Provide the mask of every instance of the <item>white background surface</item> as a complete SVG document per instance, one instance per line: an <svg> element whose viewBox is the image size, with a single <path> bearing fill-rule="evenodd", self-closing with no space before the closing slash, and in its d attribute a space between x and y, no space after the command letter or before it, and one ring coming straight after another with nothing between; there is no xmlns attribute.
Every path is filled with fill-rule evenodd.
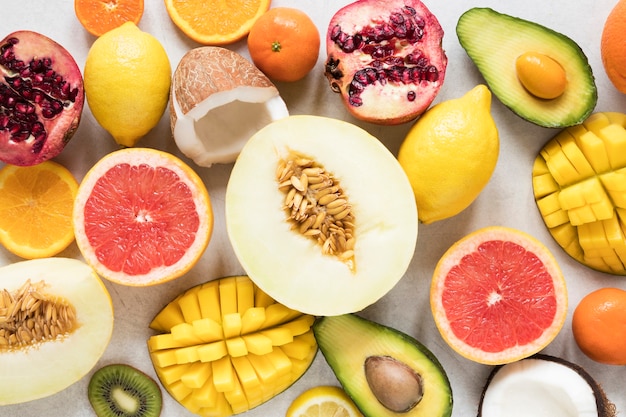
<svg viewBox="0 0 626 417"><path fill-rule="evenodd" d="M434 325L428 301L428 288L435 264L448 247L463 236L483 226L504 225L530 233L543 242L552 250L564 272L568 284L570 305L567 322L558 337L544 352L565 358L583 366L602 384L621 414L626 413L626 368L593 363L578 350L571 333L571 315L580 298L594 289L607 286L626 288L626 278L591 271L569 258L553 240L545 228L533 200L531 180L532 163L538 151L557 132L530 124L513 114L494 97L492 107L501 138L500 157L493 178L473 205L456 217L430 225L420 225L417 247L410 269L397 286L378 302L362 312L363 316L406 332L426 345L441 360L451 382L454 396L453 417L476 415L480 391L491 367L473 363L455 354L443 341ZM617 0L553 1L537 0L513 1L484 0L480 2L426 0L426 4L438 18L445 31L444 44L449 60L445 84L435 102L460 96L483 80L459 44L455 31L456 22L464 11L474 6L491 7L498 11L538 22L573 38L587 55L596 77L599 95L596 111L626 111L626 97L615 90L606 77L600 58L600 37L605 18ZM215 229L207 251L189 275L173 282L150 288L129 288L106 282L115 307L115 328L111 342L97 367L116 362L128 363L155 377L147 352L146 340L152 333L147 324L160 309L180 292L196 284L224 276L245 273L234 256L224 228L224 192L232 165L201 168L188 161L204 179L212 199L215 217ZM71 52L82 69L90 46L95 38L87 33L76 19L71 0L2 1L0 37L19 29L36 30L58 41ZM344 119L361 126L379 138L395 154L410 125L384 127L358 122L346 114L339 100L330 90L323 74L325 48L323 42L317 66L303 81L277 85L292 114L314 114ZM86 106L80 127L72 140L57 160L70 168L79 180L100 157L117 148L112 138L99 127ZM20 405L0 407L0 417L29 416L68 417L93 415L85 393L90 375L60 393L44 399ZM173 70L186 50L200 45L186 38L170 21L162 1L146 0L144 16L138 26L157 37L167 50ZM321 384L338 384L322 355L318 354L312 366L302 379L281 395L244 415L249 416L284 416L289 403L306 388ZM330 17L349 0L275 0L271 5L298 7L312 16L324 36ZM166 112L159 124L138 146L155 147L180 155L170 135L169 118ZM192 416L164 391L163 416ZM0 265L21 260L0 247ZM81 257L74 243L59 256ZM245 41L229 46L247 57Z"/></svg>

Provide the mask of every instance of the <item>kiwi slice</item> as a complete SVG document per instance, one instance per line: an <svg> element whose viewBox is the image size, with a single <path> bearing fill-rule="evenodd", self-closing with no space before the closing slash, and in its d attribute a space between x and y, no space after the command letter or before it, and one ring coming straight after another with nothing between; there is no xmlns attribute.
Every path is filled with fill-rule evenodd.
<svg viewBox="0 0 626 417"><path fill-rule="evenodd" d="M88 398L95 412L98 417L157 417L161 414L162 402L162 396L160 388L152 378L132 366L121 364L113 364L102 367L93 374L88 386Z"/></svg>

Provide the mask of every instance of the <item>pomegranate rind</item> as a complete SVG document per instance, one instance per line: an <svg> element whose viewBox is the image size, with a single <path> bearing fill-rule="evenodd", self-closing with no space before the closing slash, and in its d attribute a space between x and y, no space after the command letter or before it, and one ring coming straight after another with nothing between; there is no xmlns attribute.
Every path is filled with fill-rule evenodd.
<svg viewBox="0 0 626 417"><path fill-rule="evenodd" d="M10 38L17 38L20 42L13 47L17 52L16 57L27 63L34 58L51 58L52 67L56 73L62 76L64 81L79 91L75 98L74 102L66 101L64 110L54 118L46 120L41 115L41 109L40 105L35 105L35 111L47 132L47 137L39 150L33 150L33 137L23 141L16 142L10 139L10 134L5 130L0 129L0 161L13 165L24 166L35 165L55 157L61 153L78 128L81 118L85 99L82 73L70 52L57 42L42 34L27 30L12 32L0 41L0 45L4 45ZM0 83L4 85L5 77L15 76L15 73L0 65Z"/></svg>
<svg viewBox="0 0 626 417"><path fill-rule="evenodd" d="M170 122L172 133L179 150L198 165L207 167L217 163L233 163L248 139L257 131L270 122L289 116L289 112L277 88L263 73L244 57L225 48L207 46L192 49L183 56L174 73L170 93Z"/></svg>
<svg viewBox="0 0 626 417"><path fill-rule="evenodd" d="M225 212L227 232L237 258L248 275L262 290L281 303L295 310L318 316L326 316L357 312L374 303L390 291L404 275L413 257L418 233L417 209L410 184L397 160L378 139L357 126L337 119L307 115L296 115L270 123L249 140L235 163L227 186ZM284 211L285 195L278 187L276 172L279 160L287 156L292 150L315 160L338 179L346 192L354 211L355 225L354 269L334 256L324 253L317 243L294 230Z"/></svg>
<svg viewBox="0 0 626 417"><path fill-rule="evenodd" d="M183 161L169 153L153 149L141 148L125 148L106 155L91 168L80 183L74 207L73 218L77 246L85 259L103 278L116 283L129 286L147 286L159 284L181 277L195 266L207 247L213 230L213 218L212 207L208 192L200 177ZM112 269L108 265L111 259L108 255L98 251L92 244L89 228L106 224L111 231L107 238L114 240L130 237L137 239L137 245L141 248L137 252L137 256L147 253L147 247L161 256L171 249L165 242L171 241L172 235L181 231L175 225L162 231L167 234L154 241L142 241L139 234L123 230L123 224L129 225L152 218L156 220L163 219L164 211L174 203L179 207L184 203L192 202L195 213L189 212L188 215L197 214L198 224L194 231L192 240L186 247L178 246L175 250L184 250L184 254L175 262L170 264L152 265L150 270L144 273L124 272L123 268ZM173 202L167 200L167 193L162 190L145 190L147 184L138 182L135 190L127 190L120 186L119 191L115 188L118 184L105 188L107 192L120 193L114 196L118 199L119 209L107 206L108 213L114 212L109 218L96 218L93 224L86 224L85 210L99 180L111 169L126 164L135 167L146 165L152 168L164 168L174 173L179 178L178 186L189 191L189 197L185 201ZM137 202L139 194L143 196L154 196L153 200L147 199ZM132 215L127 218L123 213Z"/></svg>
<svg viewBox="0 0 626 417"><path fill-rule="evenodd" d="M412 121L421 115L435 99L444 82L447 63L447 57L442 45L444 31L435 15L419 0L394 0L390 1L368 0L358 0L338 10L330 21L326 36L327 57L325 74L332 90L340 94L345 107L353 117L369 122L384 125L395 125ZM383 22L387 22L392 14L403 14L404 8L413 8L417 17L425 21L424 36L412 46L407 46L407 40L393 37L394 57L398 57L406 62L407 56L413 51L419 51L438 72L438 78L434 81L423 80L409 83L401 80L394 81L388 75L383 83L378 80L365 86L360 94L363 103L357 106L352 104L353 96L351 89L356 73L361 70L373 68L373 63L382 63L386 59L376 59L361 50L350 53L344 52L333 38L333 32L337 26L348 35L362 32L364 27L373 27ZM396 63L384 63L381 70L390 71L395 67ZM371 45L385 44L388 40L380 42L372 41ZM407 67L416 68L415 64L402 64ZM414 94L414 99L408 99L408 94ZM405 71L399 78L406 77Z"/></svg>
<svg viewBox="0 0 626 417"><path fill-rule="evenodd" d="M476 231L459 240L446 251L436 266L431 283L430 294L431 309L435 323L442 337L452 349L462 356L475 362L490 365L506 364L532 355L540 351L553 341L563 327L567 316L568 298L566 283L559 266L550 251L539 241L526 233L510 228L498 226L491 226ZM478 311L487 311L490 305L500 304L499 329L506 330L516 336L523 331L522 327L515 327L516 319L522 325L527 326L530 321L539 326L535 319L539 313L537 306L545 302L554 304L552 318L548 317L549 325L542 325L540 334L526 343L513 345L499 350L489 349L467 343L466 338L458 337L453 329L444 300L444 292L450 291L448 277L452 269L458 266L466 256L478 253L480 245L494 241L513 243L536 257L540 264L542 275L546 273L552 278L551 285L541 282L549 288L541 287L543 294L534 293L522 304L516 304L519 309L510 307L515 300L507 296L504 290L521 291L515 286L506 286L506 277L516 282L526 274L526 270L507 270L506 267L512 267L510 263L495 261L490 265L485 257L484 269L489 269L494 274L488 274L478 270L464 282L462 293L458 293L449 301L455 305L467 308L466 317ZM502 342L505 336L492 332L484 332L485 326L495 324L484 316L481 325L474 327L470 333L481 334L483 346L491 341ZM523 264L517 259L514 268L531 268L530 263ZM461 295L476 295L461 301ZM488 280L497 273L499 278ZM465 277L472 272L466 268ZM534 263L532 269L538 264Z"/></svg>
<svg viewBox="0 0 626 417"><path fill-rule="evenodd" d="M104 353L109 343L113 332L114 318L113 306L109 292L98 275L84 262L69 258L53 257L18 262L0 268L2 279L0 288L13 292L19 289L28 278L32 283L45 282L45 294L61 297L75 307L76 315L79 325L74 332L51 341L44 341L29 349L0 350L0 405L17 404L50 396L63 390L81 379L95 366Z"/></svg>

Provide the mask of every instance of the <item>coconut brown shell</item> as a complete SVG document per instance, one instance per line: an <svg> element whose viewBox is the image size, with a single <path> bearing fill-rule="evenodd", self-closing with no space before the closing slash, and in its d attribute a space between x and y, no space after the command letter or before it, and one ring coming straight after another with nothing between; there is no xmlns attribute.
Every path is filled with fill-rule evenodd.
<svg viewBox="0 0 626 417"><path fill-rule="evenodd" d="M276 88L269 78L243 56L226 48L208 46L195 48L187 52L180 61L173 75L170 98L170 119L172 131L175 125L177 118L174 108L174 97L183 114L187 114L191 110L199 103L216 93L230 90L240 87L255 87Z"/></svg>

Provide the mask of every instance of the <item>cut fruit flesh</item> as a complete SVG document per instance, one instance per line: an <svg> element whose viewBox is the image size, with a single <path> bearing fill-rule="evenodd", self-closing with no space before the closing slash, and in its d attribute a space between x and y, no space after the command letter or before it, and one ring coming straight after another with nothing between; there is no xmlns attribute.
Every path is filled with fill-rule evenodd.
<svg viewBox="0 0 626 417"><path fill-rule="evenodd" d="M270 124L255 134L245 146L233 168L226 191L226 223L229 237L239 260L250 277L260 288L279 302L295 310L314 315L333 315L358 311L373 303L388 292L404 274L412 258L417 238L417 212L412 190L404 172L395 158L380 141L354 125L338 120L314 116L291 116ZM337 193L332 203L324 204L321 189ZM351 221L346 222L340 213L351 213ZM327 223L315 230L318 217Z"/></svg>
<svg viewBox="0 0 626 417"><path fill-rule="evenodd" d="M488 8L472 8L464 13L459 19L456 29L459 41L479 70L495 96L520 117L538 125L546 127L564 127L578 124L591 114L597 102L597 90L591 68L584 53L574 41L564 35L536 23L500 13ZM563 93L550 100L537 97L527 91L518 78L515 68L515 61L523 54L528 52L547 56L563 67L567 80L567 85Z"/></svg>
<svg viewBox="0 0 626 417"><path fill-rule="evenodd" d="M166 390L178 401L191 411L203 416L224 417L246 411L267 401L285 390L301 377L311 364L317 352L317 345L311 329L314 318L283 306L267 296L246 276L234 276L212 281L190 288L165 306L151 322L150 327L159 332L148 339L148 349L157 374Z"/></svg>
<svg viewBox="0 0 626 417"><path fill-rule="evenodd" d="M124 364L110 364L99 369L92 375L88 387L88 397L93 409L98 417L121 416L152 417L159 417L162 409L162 397L160 388L152 378L132 366Z"/></svg>
<svg viewBox="0 0 626 417"><path fill-rule="evenodd" d="M585 417L615 417L615 406L609 402L601 388L584 369L563 359L539 354L516 362L495 368L490 375L482 395L478 413L479 417L520 417L532 415L538 417L558 416Z"/></svg>
<svg viewBox="0 0 626 417"><path fill-rule="evenodd" d="M92 167L80 184L74 208L74 222L77 245L88 263L104 278L120 284L134 286L156 285L181 276L194 266L206 248L212 233L213 225L212 207L206 188L200 177L180 159L166 152L145 148L126 148L108 154Z"/></svg>
<svg viewBox="0 0 626 417"><path fill-rule="evenodd" d="M9 344L0 343L0 405L21 403L49 396L66 388L80 379L90 371L100 358L108 345L113 329L113 308L109 294L101 280L89 266L78 260L63 258L44 258L16 263L0 268L2 279L0 297L0 320L3 324L0 328L0 342L5 341ZM9 313L20 299L22 307L29 307L14 314ZM48 311L60 320L63 326L46 318ZM12 294L15 302L8 301L7 294ZM21 288L27 291L18 297ZM28 324L29 319L33 321L34 328ZM30 281L30 287L24 285ZM28 328L28 335L23 333Z"/></svg>
<svg viewBox="0 0 626 417"><path fill-rule="evenodd" d="M552 255L543 244L525 233L504 227L493 226L481 229L466 236L450 247L437 264L432 278L430 301L435 322L442 336L455 351L466 358L484 364L504 364L535 354L549 344L563 327L567 314L567 293L566 284L559 267Z"/></svg>
<svg viewBox="0 0 626 417"><path fill-rule="evenodd" d="M267 77L243 57L227 49L218 47L201 47L193 49L183 56L174 73L170 96L170 118L172 132L177 145L182 152L200 166L210 166L215 163L230 163L234 162L245 143L256 131L272 121L288 116L288 110L276 87Z"/></svg>
<svg viewBox="0 0 626 417"><path fill-rule="evenodd" d="M555 240L571 257L593 269L616 275L626 275L626 115L615 112L601 112L593 114L580 125L564 129L546 143L535 159L532 172L533 191L537 206L546 226Z"/></svg>
<svg viewBox="0 0 626 417"><path fill-rule="evenodd" d="M444 369L431 352L415 339L397 330L360 317L353 314L317 318L313 328L320 350L346 392L366 417L389 417L401 415L409 417L449 417L452 412L452 390ZM416 375L421 390L406 407L389 407L407 399L407 393L414 393L412 387ZM378 370L373 371L368 363L373 360L383 362ZM407 379L405 370L409 370L410 374ZM398 370L402 370L404 375L399 375Z"/></svg>

